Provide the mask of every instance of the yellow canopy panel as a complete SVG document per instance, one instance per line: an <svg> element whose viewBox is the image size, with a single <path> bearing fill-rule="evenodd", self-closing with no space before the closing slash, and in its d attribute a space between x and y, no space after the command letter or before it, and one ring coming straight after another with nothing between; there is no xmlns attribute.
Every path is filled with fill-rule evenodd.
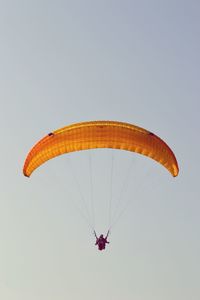
<svg viewBox="0 0 200 300"><path fill-rule="evenodd" d="M62 154L76 151L100 148L109 148L125 150L135 152L150 157L164 166L174 177L178 175L179 170L176 158L174 154L167 144L157 136L151 132L137 126L126 123L114 121L91 121L89 122L84 122L70 125L54 131L50 133L39 141L30 151L25 161L23 172L25 176L29 177L33 171L45 162L53 158Z"/></svg>

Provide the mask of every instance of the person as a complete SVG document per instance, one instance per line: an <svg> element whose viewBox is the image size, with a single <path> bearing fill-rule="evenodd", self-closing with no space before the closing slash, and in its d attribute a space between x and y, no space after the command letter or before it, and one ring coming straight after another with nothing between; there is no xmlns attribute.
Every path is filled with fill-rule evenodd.
<svg viewBox="0 0 200 300"><path fill-rule="evenodd" d="M109 230L105 238L104 237L102 233L99 237L99 239L97 236L95 230L94 232L96 239L96 243L94 244L98 246L98 250L99 250L101 251L105 249L107 243L108 245L109 243L107 240L109 232Z"/></svg>

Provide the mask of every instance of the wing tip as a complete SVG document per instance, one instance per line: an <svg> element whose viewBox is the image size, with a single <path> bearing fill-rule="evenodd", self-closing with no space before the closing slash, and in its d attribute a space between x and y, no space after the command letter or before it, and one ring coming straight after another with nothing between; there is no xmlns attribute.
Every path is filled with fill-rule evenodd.
<svg viewBox="0 0 200 300"><path fill-rule="evenodd" d="M23 170L23 173L25 177L29 178L31 176L27 174L25 170Z"/></svg>

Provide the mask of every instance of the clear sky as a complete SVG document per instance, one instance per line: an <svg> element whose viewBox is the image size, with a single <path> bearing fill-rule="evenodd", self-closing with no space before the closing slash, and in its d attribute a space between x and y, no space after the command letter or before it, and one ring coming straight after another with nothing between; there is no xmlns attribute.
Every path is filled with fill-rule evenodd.
<svg viewBox="0 0 200 300"><path fill-rule="evenodd" d="M5 300L80 300L101 300L134 300L200 300L200 227L199 176L200 82L200 40L200 2L195 0L143 1L114 0L30 1L0 0L0 121L2 136L1 140L0 173L1 184L0 197L0 299ZM103 150L75 153L55 159L38 169L29 180L22 175L23 162L32 145L50 131L69 124L88 120L119 120L139 125L157 134L167 142L176 155L180 168L180 175L175 179L161 166L141 156L117 151ZM112 206L123 213L114 226L110 236L110 243L105 252L98 252L94 245L95 239L83 216L84 208L83 199L90 210L90 176L92 172L94 215L98 234L107 229L107 225L112 163L113 163ZM125 178L129 178L127 185L123 188Z"/></svg>

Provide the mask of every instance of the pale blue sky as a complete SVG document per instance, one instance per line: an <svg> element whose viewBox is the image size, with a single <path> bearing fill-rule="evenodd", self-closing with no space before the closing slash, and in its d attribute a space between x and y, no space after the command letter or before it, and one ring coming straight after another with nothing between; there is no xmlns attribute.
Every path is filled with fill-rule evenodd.
<svg viewBox="0 0 200 300"><path fill-rule="evenodd" d="M200 149L199 135L200 123L199 114L200 74L200 1L95 1L42 1L7 1L0 0L0 104L0 123L3 135L1 141L0 238L0 300L51 300L56 299L85 300L122 300L178 300L200 300L200 243L199 162L198 157ZM29 180L23 176L22 169L25 157L34 143L50 131L74 122L99 119L125 121L147 128L165 140L176 154L180 169L180 177L172 178L166 170L152 161L137 155L115 151L113 157L110 151L92 151L91 157L85 152L70 154L68 158L62 156L38 169ZM110 237L110 244L104 253L98 252L94 245L94 237L77 207L82 199L70 170L71 165L81 187L81 191L90 209L89 158L92 162L95 212L95 219L99 232L107 229L108 214L107 201L109 197L110 165L114 159L113 180L113 202L118 198L128 171L128 165L132 164L128 184L124 190L121 204L128 203L127 209L115 226Z"/></svg>

